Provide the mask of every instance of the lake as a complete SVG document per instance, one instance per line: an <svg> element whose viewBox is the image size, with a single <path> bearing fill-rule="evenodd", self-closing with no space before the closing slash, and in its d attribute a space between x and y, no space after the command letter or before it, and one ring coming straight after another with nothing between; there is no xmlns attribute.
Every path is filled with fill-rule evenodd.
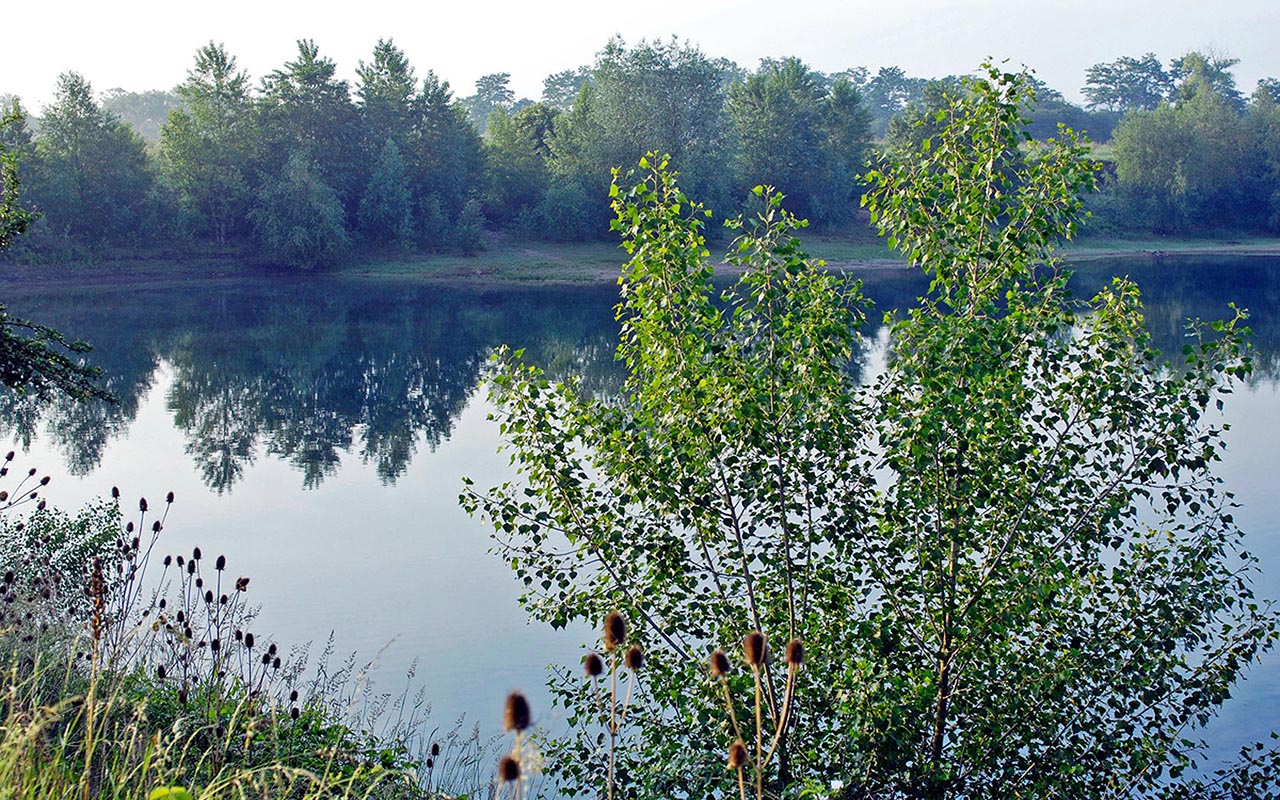
<svg viewBox="0 0 1280 800"><path fill-rule="evenodd" d="M547 664L577 664L590 632L527 624L516 602L517 583L498 557L488 554L487 530L456 505L463 474L486 486L513 474L498 446L482 380L488 354L500 343L526 348L526 358L554 375L581 374L589 391L616 393L623 375L614 360L616 287L441 286L380 279L274 276L146 284L89 277L68 288L6 278L2 296L11 311L91 342L119 406L60 405L42 411L8 397L3 406L4 434L22 454L17 463L55 476L45 494L53 504L70 509L119 487L131 506L139 495L158 501L171 489L177 498L163 535L165 551L226 554L231 572L252 577L250 596L263 607L256 627L283 645L312 641L317 651L332 634L337 652L372 660L376 686L398 694L412 665L434 708L433 720L446 729L461 713L497 731L504 695L515 687L530 692L537 723L558 728L541 689ZM1156 346L1177 354L1187 317L1224 318L1232 301L1251 310L1259 370L1226 406L1229 448L1219 471L1243 507L1236 516L1264 570L1258 595L1280 598L1280 390L1280 258L1198 258L1089 261L1077 270L1078 293L1092 292L1115 275L1131 275L1142 289ZM1209 732L1222 755L1280 725L1280 659L1271 654L1249 677ZM867 292L881 310L908 307L926 285L914 272L885 270L866 273Z"/></svg>

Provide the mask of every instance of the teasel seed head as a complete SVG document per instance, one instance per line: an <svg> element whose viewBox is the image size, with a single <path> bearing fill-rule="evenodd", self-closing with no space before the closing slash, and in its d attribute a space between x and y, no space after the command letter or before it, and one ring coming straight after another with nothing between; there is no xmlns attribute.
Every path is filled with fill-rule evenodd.
<svg viewBox="0 0 1280 800"><path fill-rule="evenodd" d="M728 750L728 759L727 766L729 770L737 771L743 768L746 764L748 755L746 746L742 740L736 740L730 746Z"/></svg>
<svg viewBox="0 0 1280 800"><path fill-rule="evenodd" d="M431 746L431 756L434 758L440 756L440 746L438 742L433 742Z"/></svg>
<svg viewBox="0 0 1280 800"><path fill-rule="evenodd" d="M175 496L173 491L169 491L166 496L166 502L170 504L174 503Z"/></svg>
<svg viewBox="0 0 1280 800"><path fill-rule="evenodd" d="M111 490L111 494L112 498L118 500L120 496L120 492L117 486L113 486Z"/></svg>
<svg viewBox="0 0 1280 800"><path fill-rule="evenodd" d="M247 649L253 649L255 642L255 637L253 633L244 633L244 643Z"/></svg>
<svg viewBox="0 0 1280 800"><path fill-rule="evenodd" d="M297 701L299 697L299 692L295 689L291 691L289 697L291 703Z"/></svg>
<svg viewBox="0 0 1280 800"><path fill-rule="evenodd" d="M584 667L586 675L590 677L598 677L603 673L604 669L603 661L597 653L593 652L589 652L584 659Z"/></svg>
<svg viewBox="0 0 1280 800"><path fill-rule="evenodd" d="M147 502L145 498L141 498L139 502L139 509L141 512L145 512L148 510L148 506Z"/></svg>
<svg viewBox="0 0 1280 800"><path fill-rule="evenodd" d="M644 654L638 646L633 646L625 653L624 662L627 668L634 672L640 671L644 665Z"/></svg>
<svg viewBox="0 0 1280 800"><path fill-rule="evenodd" d="M606 652L612 652L617 648L624 645L626 640L626 619L619 611L612 611L605 617L603 629L603 641Z"/></svg>
<svg viewBox="0 0 1280 800"><path fill-rule="evenodd" d="M753 667L759 667L763 665L766 658L766 641L764 635L758 631L752 631L743 640L744 657L746 662Z"/></svg>
<svg viewBox="0 0 1280 800"><path fill-rule="evenodd" d="M429 756L426 760L426 768L429 770L433 769L434 765L434 758Z"/></svg>
<svg viewBox="0 0 1280 800"><path fill-rule="evenodd" d="M158 666L157 671L157 676L159 680L163 681L166 677L166 669L163 664Z"/></svg>
<svg viewBox="0 0 1280 800"><path fill-rule="evenodd" d="M508 695L505 706L504 721L505 728L510 731L521 732L527 729L531 723L531 711L527 699L523 693L515 691Z"/></svg>
<svg viewBox="0 0 1280 800"><path fill-rule="evenodd" d="M803 664L804 656L804 646L802 640L798 637L791 640L788 644L786 653L786 657L788 664L794 667L799 667Z"/></svg>
<svg viewBox="0 0 1280 800"><path fill-rule="evenodd" d="M506 755L499 761L499 774L500 778L503 783L511 783L519 780L521 771L519 762L513 755Z"/></svg>
<svg viewBox="0 0 1280 800"><path fill-rule="evenodd" d="M713 676L718 677L726 677L731 670L731 662L725 653L721 650L717 649L711 655L709 661L711 671Z"/></svg>
<svg viewBox="0 0 1280 800"><path fill-rule="evenodd" d="M192 558L193 561L199 561L202 557L202 551L198 546L193 549Z"/></svg>
<svg viewBox="0 0 1280 800"><path fill-rule="evenodd" d="M225 555L219 555L215 562L215 568L217 571L221 571L225 569L226 565L226 559Z"/></svg>
<svg viewBox="0 0 1280 800"><path fill-rule="evenodd" d="M290 715L291 719L296 720L299 718L300 714L299 708L295 706L295 707L291 708Z"/></svg>

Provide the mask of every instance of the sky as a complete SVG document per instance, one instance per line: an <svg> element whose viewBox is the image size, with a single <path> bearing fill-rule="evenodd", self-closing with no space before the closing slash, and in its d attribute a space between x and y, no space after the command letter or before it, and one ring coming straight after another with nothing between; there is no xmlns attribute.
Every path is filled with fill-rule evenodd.
<svg viewBox="0 0 1280 800"><path fill-rule="evenodd" d="M588 63L613 34L629 42L673 36L751 69L764 57L798 56L814 68L829 72L853 66L900 66L911 76L931 77L970 72L989 56L1033 68L1042 80L1078 102L1087 67L1122 56L1155 52L1164 62L1191 49L1208 49L1240 59L1236 83L1247 95L1261 77L1280 76L1280 0L790 0L650 0L636 4L589 0L487 0L441 3L434 0L310 0L221 0L203 3L151 0L6 0L0 15L0 93L18 94L33 113L51 101L59 72L80 71L99 92L118 87L132 91L170 88L182 81L200 45L221 41L256 81L294 56L298 38L312 38L353 84L358 61L368 60L378 38L390 38L406 53L420 78L433 69L461 96L471 93L478 76L508 71L516 96L537 99L546 75Z"/></svg>

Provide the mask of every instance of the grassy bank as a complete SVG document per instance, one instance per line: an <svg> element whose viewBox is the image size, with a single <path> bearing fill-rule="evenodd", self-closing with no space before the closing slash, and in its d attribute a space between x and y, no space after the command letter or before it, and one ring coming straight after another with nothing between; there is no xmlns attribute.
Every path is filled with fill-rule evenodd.
<svg viewBox="0 0 1280 800"><path fill-rule="evenodd" d="M1 266L4 281L59 281L81 284L129 282L155 283L180 282L191 280L234 280L242 277L272 275L293 279L313 275L336 276L344 278L406 280L430 283L577 284L612 283L627 255L612 241L564 243L522 241L498 234L489 239L485 250L475 255L433 254L386 254L359 258L338 268L317 273L299 273L266 266L248 254L237 251L186 253L171 251L141 251L109 255L94 263L14 265ZM1280 255L1280 238L1226 234L1213 237L1141 237L1089 236L1071 243L1063 251L1067 261L1106 258L1194 255ZM904 268L906 263L866 226L851 226L838 231L804 231L803 244L812 257L824 260L833 267L855 270ZM713 250L727 248L728 239L710 242Z"/></svg>
<svg viewBox="0 0 1280 800"><path fill-rule="evenodd" d="M231 571L224 555L161 555L161 534L173 494L157 509L141 500L128 522L118 500L102 501L71 515L34 502L45 483L33 470L0 496L0 788L0 797L59 798L166 798L172 800L265 797L416 800L484 788L488 764L478 737L460 729L427 732L425 697L374 693L354 657L331 665L331 647L309 660L307 648L283 645L254 628L257 612L249 597L250 578Z"/></svg>

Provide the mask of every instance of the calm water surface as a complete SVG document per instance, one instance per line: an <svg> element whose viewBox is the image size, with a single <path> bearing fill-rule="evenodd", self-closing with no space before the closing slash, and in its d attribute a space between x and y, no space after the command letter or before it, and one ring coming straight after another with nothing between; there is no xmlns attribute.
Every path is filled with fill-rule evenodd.
<svg viewBox="0 0 1280 800"><path fill-rule="evenodd" d="M263 608L256 628L282 643L335 640L338 652L373 660L376 684L398 694L412 663L442 726L465 713L495 730L504 693L518 687L530 691L542 724L558 727L540 690L546 664L577 664L587 632L525 624L512 574L488 550L487 530L456 507L461 475L472 476L483 486L510 477L480 381L489 351L503 342L527 349L527 357L555 375L580 374L595 393L615 392L622 377L613 359L615 287L463 289L368 281L273 276L256 281L205 281L174 286L101 284L74 289L11 283L0 288L10 310L92 342L119 407L63 406L41 412L11 400L0 412L4 435L25 452L21 461L56 476L46 492L52 503L69 509L120 487L125 497L178 495L164 535L169 551L226 554L230 571L252 577L251 595ZM1263 566L1259 595L1280 598L1280 424L1280 258L1094 261L1079 268L1077 290L1091 292L1116 275L1130 275L1141 285L1156 346L1177 353L1187 316L1219 318L1232 300L1250 309L1261 370L1227 407L1229 449L1220 472L1243 506L1237 516ZM1250 676L1209 732L1220 754L1280 726L1280 659L1272 655ZM914 274L886 272L867 275L867 291L881 309L908 307L925 286Z"/></svg>

